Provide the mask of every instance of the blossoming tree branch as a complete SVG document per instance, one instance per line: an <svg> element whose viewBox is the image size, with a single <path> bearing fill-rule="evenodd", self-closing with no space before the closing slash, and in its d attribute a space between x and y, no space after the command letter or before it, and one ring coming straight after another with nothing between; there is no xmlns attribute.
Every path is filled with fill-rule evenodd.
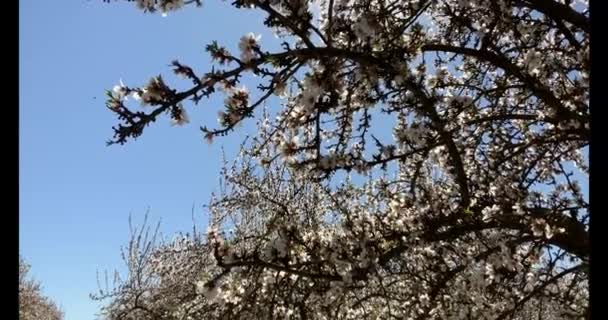
<svg viewBox="0 0 608 320"><path fill-rule="evenodd" d="M589 142L589 15L587 1L527 0L469 1L457 0L235 0L231 5L242 10L258 10L266 16L264 23L278 35L280 50L264 50L264 39L245 30L235 53L215 41L206 47L215 64L203 72L173 60L173 72L193 83L189 89L180 92L158 75L141 88L120 83L108 92L107 108L119 118L110 144L123 144L142 135L146 127L164 116L178 126L189 122L186 110L217 93L225 96L218 127L201 126L202 136L209 141L235 131L242 121L257 120L258 134L222 172L226 186L210 203L211 225L206 236L194 233L169 243L134 236L125 256L131 275L96 297L111 300L103 312L111 319L287 318L302 319L577 319L589 317L588 287L589 257L589 204L579 184L587 182L588 164L584 151ZM136 0L137 7L148 13L164 13L202 4L198 1ZM356 183L350 178L337 183L335 177L341 173L363 177L366 182ZM241 82L247 75L255 75L258 85L248 88ZM389 139L376 133L381 129L393 131Z"/></svg>

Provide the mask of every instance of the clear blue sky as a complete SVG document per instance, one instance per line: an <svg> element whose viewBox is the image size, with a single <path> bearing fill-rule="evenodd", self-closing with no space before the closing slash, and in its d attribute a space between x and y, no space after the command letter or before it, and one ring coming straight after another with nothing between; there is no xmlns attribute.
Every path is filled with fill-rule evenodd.
<svg viewBox="0 0 608 320"><path fill-rule="evenodd" d="M117 120L104 108L104 90L118 83L120 77L128 85L142 85L152 76L162 73L169 82L184 88L188 83L174 77L168 65L175 57L201 71L207 71L209 60L204 48L212 39L228 44L236 54L237 41L247 30L263 34L262 41L272 39L273 35L263 31L262 17L251 11L235 10L227 2L210 1L201 8L190 8L171 14L166 18L137 11L132 3L74 0L68 1L20 0L19 91L20 103L20 226L19 230L20 252L32 264L32 275L43 283L45 293L61 305L67 320L94 320L98 307L87 295L97 290L96 271L111 270L122 266L119 249L129 240L128 217L131 213L136 224L142 221L146 208L150 206L150 219L153 223L162 217L162 231L166 234L191 230L193 204L198 225L205 224L205 212L201 205L207 204L212 191L217 190L222 143L231 155L247 128L243 128L235 135L216 141L212 146L205 144L198 128L201 123L216 125L216 109L205 103L188 109L192 124L182 127L170 127L168 119L163 119L148 129L141 138L124 146L105 147ZM216 106L221 105L222 97L209 101Z"/></svg>

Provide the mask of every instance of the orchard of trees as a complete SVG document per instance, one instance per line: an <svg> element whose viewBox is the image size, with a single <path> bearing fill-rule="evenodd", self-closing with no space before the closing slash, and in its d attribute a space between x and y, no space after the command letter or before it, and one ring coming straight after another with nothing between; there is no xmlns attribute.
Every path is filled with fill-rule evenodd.
<svg viewBox="0 0 608 320"><path fill-rule="evenodd" d="M183 234L174 241L160 241L152 228L138 228L123 255L129 273L93 297L106 303L101 313L108 319L580 319L590 319L589 290L589 202L580 185L588 183L589 105L589 14L587 1L551 0L237 0L225 5L261 12L277 39L263 39L245 29L236 53L216 41L206 47L214 62L207 70L196 70L177 60L172 63L174 73L192 84L188 90L175 90L170 81L157 76L136 87L121 83L108 91L107 108L118 117L110 144L124 144L141 136L152 123L165 117L178 126L190 122L186 112L213 94L226 97L217 126L201 125L201 138L210 142L239 130L239 123L251 121L257 124L257 133L244 143L237 158L225 161L221 188L209 205L210 223L206 233ZM199 0L136 0L136 7L150 14L193 9L202 4Z"/></svg>

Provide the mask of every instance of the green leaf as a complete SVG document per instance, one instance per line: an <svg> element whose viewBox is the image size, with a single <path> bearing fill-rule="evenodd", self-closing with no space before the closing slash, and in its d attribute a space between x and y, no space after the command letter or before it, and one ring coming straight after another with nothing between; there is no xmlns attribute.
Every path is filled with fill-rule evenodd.
<svg viewBox="0 0 608 320"><path fill-rule="evenodd" d="M464 209L464 214L467 215L472 215L473 213L470 209L470 207L468 207Z"/></svg>

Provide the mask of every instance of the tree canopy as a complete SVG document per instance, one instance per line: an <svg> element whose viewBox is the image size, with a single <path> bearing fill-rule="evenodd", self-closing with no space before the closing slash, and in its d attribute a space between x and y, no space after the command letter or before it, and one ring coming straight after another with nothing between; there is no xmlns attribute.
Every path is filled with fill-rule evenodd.
<svg viewBox="0 0 608 320"><path fill-rule="evenodd" d="M108 92L107 108L119 118L110 144L123 144L142 135L146 127L165 115L177 126L190 122L185 110L219 91L226 97L217 128L202 124L202 136L209 141L232 132L240 122L255 118L259 130L234 163L222 172L226 186L211 202L212 221L206 236L196 233L165 244L135 236L125 257L131 273L114 288L98 296L112 300L104 310L110 319L288 318L305 319L561 319L589 317L589 204L579 184L588 182L589 106L589 15L587 1L526 0L472 1L452 0L236 0L231 5L243 10L258 10L266 16L264 24L278 35L280 50L266 51L262 38L245 30L236 54L215 41L206 47L215 64L202 73L176 60L172 64L175 74L193 83L188 90L178 91L158 75L139 88L120 83ZM148 13L172 11L198 5L201 1L137 0L137 7ZM257 86L247 88L241 79L256 74Z"/></svg>

